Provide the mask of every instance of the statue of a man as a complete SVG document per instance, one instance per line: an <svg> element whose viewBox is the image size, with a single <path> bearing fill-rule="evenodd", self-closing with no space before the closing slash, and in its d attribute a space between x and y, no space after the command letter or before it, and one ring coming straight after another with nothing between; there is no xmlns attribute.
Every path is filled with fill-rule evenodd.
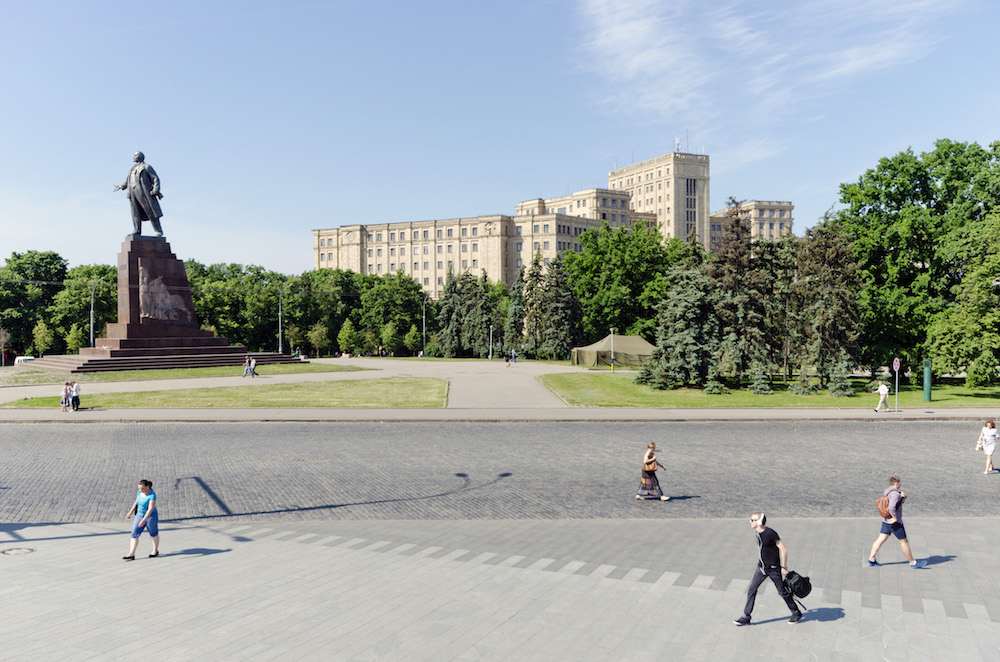
<svg viewBox="0 0 1000 662"><path fill-rule="evenodd" d="M126 189L131 206L134 230L133 235L137 236L141 234L141 222L145 220L150 222L157 236L164 236L159 221L162 214L158 200L163 197L159 190L159 180L153 168L144 161L144 153L136 151L133 158L135 164L130 170L124 183L115 187L115 191Z"/></svg>

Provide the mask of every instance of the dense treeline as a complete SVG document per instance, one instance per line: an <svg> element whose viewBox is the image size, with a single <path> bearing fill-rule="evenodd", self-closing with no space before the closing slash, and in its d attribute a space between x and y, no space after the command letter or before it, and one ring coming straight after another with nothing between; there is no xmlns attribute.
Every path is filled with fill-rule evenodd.
<svg viewBox="0 0 1000 662"><path fill-rule="evenodd" d="M1000 357L1000 142L989 147L941 140L932 152L916 155L909 150L884 159L854 182L841 185L840 208L827 214L803 236L751 242L751 222L734 199L729 201L720 246L708 254L696 242L664 241L658 230L641 226L613 229L607 225L579 236L580 249L545 263L538 254L509 287L469 273L448 277L441 300L427 300L416 282L402 273L378 276L323 269L291 277L254 266L186 264L197 314L205 327L256 350L278 350L279 318L284 351L415 354L423 350L438 356L488 356L491 349L544 358L567 358L572 347L602 339L609 331L643 336L658 348L638 379L659 389L694 385L718 392L746 382L755 392L769 393L772 376L817 375L818 383L801 378L789 388L802 393L829 387L833 393L847 393L847 375L860 366L873 370L897 357L910 370L929 357L937 374L966 372L972 385L994 382ZM31 251L12 255L0 270L0 343L19 352L72 352L88 342L90 301L93 293L96 335L116 316L115 267L98 265L70 268L58 254Z"/></svg>

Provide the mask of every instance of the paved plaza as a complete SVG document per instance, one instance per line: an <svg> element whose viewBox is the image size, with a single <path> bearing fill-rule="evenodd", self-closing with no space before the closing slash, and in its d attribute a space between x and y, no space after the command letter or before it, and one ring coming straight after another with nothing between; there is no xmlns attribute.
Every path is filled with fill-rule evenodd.
<svg viewBox="0 0 1000 662"><path fill-rule="evenodd" d="M830 420L769 420L764 412L741 412L724 420L606 420L560 403L544 402L528 420L504 420L495 408L465 408L467 420L419 420L383 410L367 421L270 422L259 411L232 422L190 422L190 412L160 412L149 420L67 419L1 424L4 470L0 478L0 588L5 606L0 635L5 660L98 660L145 656L173 660L1000 660L999 521L992 509L1000 475L982 475L982 455L973 451L980 412L953 412L949 420L861 417L859 411ZM789 548L791 566L814 581L804 620L793 627L773 587L762 586L751 627L735 628L758 552L746 517L762 508ZM879 527L874 502L890 473L899 473L909 496L905 521L915 556L930 560L925 569L910 570L893 539L881 549L882 568L869 568L863 561ZM142 537L136 562L121 561L128 548L127 512L139 477L153 480L161 515L161 557L148 560L149 539ZM656 440L667 471L660 474L670 502L634 501L642 452L648 440ZM534 388L511 378L506 387L516 400ZM471 374L467 379L470 400L480 388Z"/></svg>

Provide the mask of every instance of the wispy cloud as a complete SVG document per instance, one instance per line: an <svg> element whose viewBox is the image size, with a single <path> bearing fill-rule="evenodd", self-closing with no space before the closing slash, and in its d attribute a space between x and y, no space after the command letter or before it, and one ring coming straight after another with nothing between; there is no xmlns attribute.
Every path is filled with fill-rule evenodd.
<svg viewBox="0 0 1000 662"><path fill-rule="evenodd" d="M604 97L612 111L676 122L712 124L738 107L741 120L748 123L780 123L796 104L834 94L855 81L904 66L929 55L943 37L935 30L940 18L962 11L968 0L946 3L928 0L852 0L821 0L805 3L780 3L637 0L623 4L618 0L578 0L582 29L581 47L585 64L604 78L611 93Z"/></svg>

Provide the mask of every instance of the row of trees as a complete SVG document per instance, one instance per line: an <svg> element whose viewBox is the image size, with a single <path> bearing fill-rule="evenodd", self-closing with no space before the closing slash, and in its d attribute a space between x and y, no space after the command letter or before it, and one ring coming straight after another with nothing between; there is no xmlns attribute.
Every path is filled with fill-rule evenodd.
<svg viewBox="0 0 1000 662"><path fill-rule="evenodd" d="M769 393L772 370L779 365L786 381L794 372L816 372L820 389L831 383L837 393L847 393L847 378L859 355L859 313L857 303L858 282L849 238L826 219L808 231L805 238L791 237L751 242L750 219L735 200L730 200L718 249L708 254L692 241L685 256L667 271L664 296L656 306L656 349L636 380L659 389L692 385L719 391L727 389L723 381L738 384L748 377L755 392ZM807 392L812 388L807 379L792 388Z"/></svg>

